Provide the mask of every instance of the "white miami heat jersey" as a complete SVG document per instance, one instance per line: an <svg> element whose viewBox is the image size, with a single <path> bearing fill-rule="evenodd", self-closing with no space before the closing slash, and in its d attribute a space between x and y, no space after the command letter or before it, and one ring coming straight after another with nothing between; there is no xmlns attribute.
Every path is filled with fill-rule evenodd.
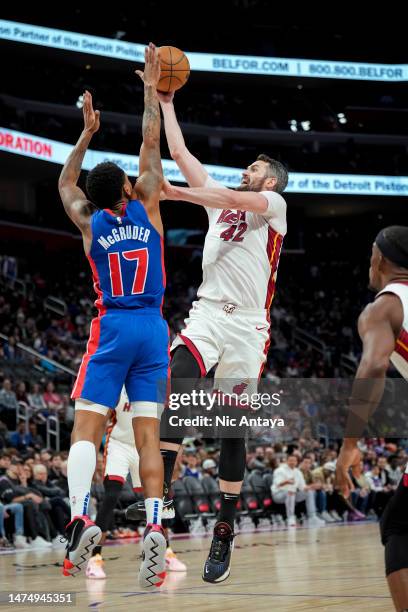
<svg viewBox="0 0 408 612"><path fill-rule="evenodd" d="M203 271L203 280L198 290L198 297L220 302L228 303L247 309L269 309L274 295L278 264L284 235L286 234L286 203L282 196L273 191L262 191L264 195L277 214L269 221L261 215L246 211L240 211L206 208L209 220L209 227L204 244L202 265ZM224 186L208 176L205 187L223 188Z"/></svg>
<svg viewBox="0 0 408 612"><path fill-rule="evenodd" d="M398 338L397 338L394 351L391 356L391 361L395 367L404 378L408 381L408 282L396 282L389 284L381 291L377 294L377 297L385 293L392 293L396 295L400 298L403 308L403 324Z"/></svg>
<svg viewBox="0 0 408 612"><path fill-rule="evenodd" d="M113 426L110 431L110 438L126 444L135 445L132 422L132 416L131 407L125 389L122 389L122 391L118 405L117 405L113 419Z"/></svg>

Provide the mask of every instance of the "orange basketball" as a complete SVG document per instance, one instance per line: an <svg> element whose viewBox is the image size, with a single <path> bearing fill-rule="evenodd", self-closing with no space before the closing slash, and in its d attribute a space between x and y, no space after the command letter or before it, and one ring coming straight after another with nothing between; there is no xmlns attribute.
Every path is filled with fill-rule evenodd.
<svg viewBox="0 0 408 612"><path fill-rule="evenodd" d="M163 46L158 49L159 53L161 68L161 76L157 87L158 91L165 93L169 93L180 89L186 82L190 74L190 66L189 61L184 52L177 48L172 46Z"/></svg>

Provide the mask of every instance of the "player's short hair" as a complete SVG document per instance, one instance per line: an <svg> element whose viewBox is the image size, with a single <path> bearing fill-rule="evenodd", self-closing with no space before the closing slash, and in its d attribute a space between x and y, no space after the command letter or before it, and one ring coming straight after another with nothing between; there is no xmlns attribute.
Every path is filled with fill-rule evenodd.
<svg viewBox="0 0 408 612"><path fill-rule="evenodd" d="M375 241L383 256L395 265L408 269L408 227L404 226L389 226L380 231Z"/></svg>
<svg viewBox="0 0 408 612"><path fill-rule="evenodd" d="M89 198L94 205L100 209L110 208L122 198L122 190L125 178L125 173L118 165L112 162L102 162L94 167L89 173L86 180L86 188Z"/></svg>
<svg viewBox="0 0 408 612"><path fill-rule="evenodd" d="M285 166L280 162L272 158L265 154L261 154L257 156L257 160L265 162L269 165L269 175L276 178L277 182L274 189L278 193L282 193L287 186L288 182L288 172Z"/></svg>

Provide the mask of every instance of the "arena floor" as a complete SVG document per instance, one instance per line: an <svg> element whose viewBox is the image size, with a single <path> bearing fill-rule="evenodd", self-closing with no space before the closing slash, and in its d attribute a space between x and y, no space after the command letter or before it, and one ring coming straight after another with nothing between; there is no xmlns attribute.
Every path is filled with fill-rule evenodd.
<svg viewBox="0 0 408 612"><path fill-rule="evenodd" d="M105 547L105 568L108 578L103 581L89 581L82 574L74 578L65 578L60 574L61 555L58 551L48 552L38 551L7 553L0 556L1 591L72 591L76 593L76 604L63 609L88 610L148 610L151 605L164 611L200 611L275 610L279 612L315 610L342 611L380 610L385 612L394 610L388 591L383 571L383 551L379 541L378 524L364 524L329 526L318 529L277 530L237 535L230 579L219 586L204 583L201 578L202 567L210 541L208 537L194 537L173 540L172 547L189 568L186 574L169 574L160 590L154 593L143 592L138 589L137 576L141 543L125 541ZM50 606L9 606L2 608L7 610L59 609L55 604Z"/></svg>

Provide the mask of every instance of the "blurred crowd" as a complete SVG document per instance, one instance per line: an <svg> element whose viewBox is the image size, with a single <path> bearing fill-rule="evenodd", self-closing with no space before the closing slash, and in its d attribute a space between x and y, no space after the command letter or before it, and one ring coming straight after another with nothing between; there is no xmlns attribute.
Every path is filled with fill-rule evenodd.
<svg viewBox="0 0 408 612"><path fill-rule="evenodd" d="M335 444L324 447L316 440L295 440L287 444L248 446L245 480L239 504L240 509L248 508L250 517L252 505L246 500L249 484L254 476L263 477L268 484L265 499L270 497L270 506L262 514L272 526L286 525L293 527L300 522L317 527L330 523L345 521L375 520L380 518L387 504L392 497L403 473L408 456L408 440L401 440L398 444L381 439L360 439L359 444L362 462L351 471L352 489L350 501L346 501L335 488L334 477L339 445ZM23 433L19 431L12 434L0 452L0 548L43 548L64 546L62 535L70 516L67 480L67 451L57 452L47 449L31 423L30 434L22 441ZM177 483L195 479L200 483L209 478L218 483L219 446L216 441L209 447L203 440L187 440L178 457L173 476L173 485L176 492L176 517L172 524L173 531L191 531L191 522L177 512ZM129 481L124 484L107 538L112 539L138 536L138 526L124 520L124 509L138 498ZM90 515L94 517L104 494L104 461L102 451L98 457L91 493Z"/></svg>

